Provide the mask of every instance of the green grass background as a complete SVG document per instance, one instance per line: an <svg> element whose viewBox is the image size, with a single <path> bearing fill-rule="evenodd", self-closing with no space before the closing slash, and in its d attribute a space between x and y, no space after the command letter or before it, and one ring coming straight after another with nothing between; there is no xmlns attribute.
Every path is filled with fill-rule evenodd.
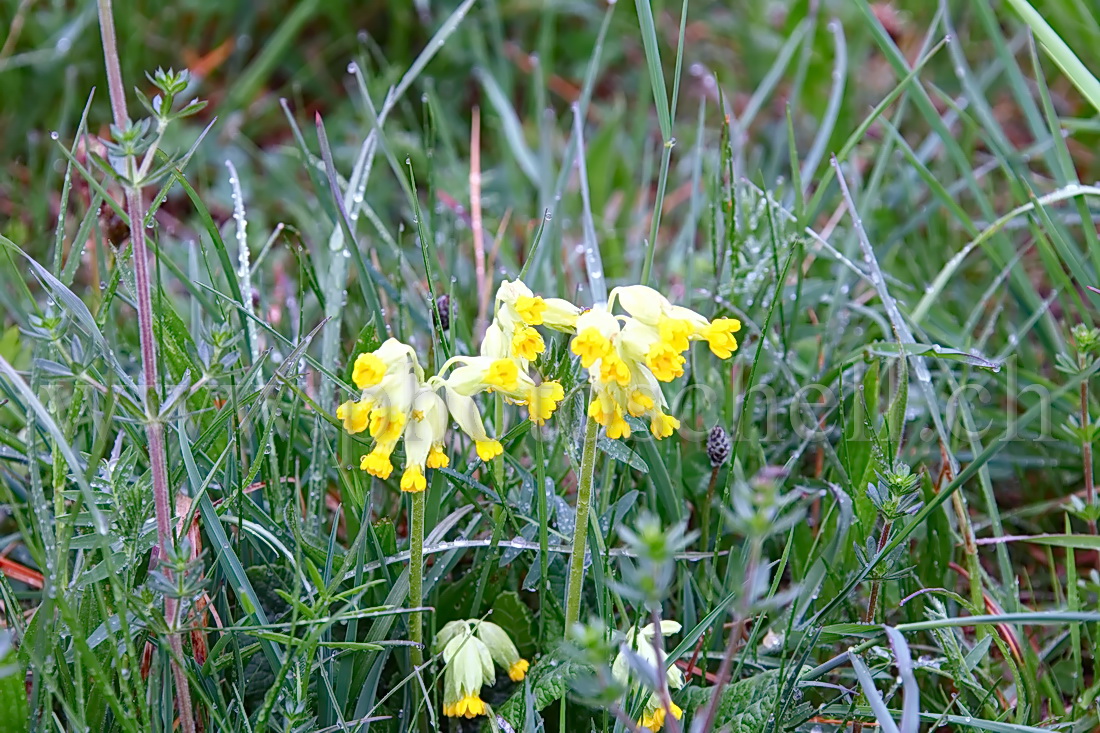
<svg viewBox="0 0 1100 733"><path fill-rule="evenodd" d="M471 214L472 110L478 109L480 200L492 283L521 272L535 291L591 303L593 286L649 281L678 303L743 320L742 347L730 365L699 351L671 400L686 430L667 442L601 443L583 615L621 632L649 613L621 582L632 547L621 532L647 514L697 532L674 561L660 612L685 627L665 648L694 671L679 699L688 726L704 706L731 633L744 633L714 729L825 731L863 723L992 731L1096 728L1097 539L1086 486L1098 405L1088 386L1099 364L1072 329L1095 322L1100 248L1096 224L1100 12L1090 0L895 2L536 2L115 2L114 11L126 88L149 92L146 70L191 67L205 111L171 128L162 146L179 168L148 229L156 255L155 319L164 395L188 384L166 419L172 492L201 545L174 590L147 570L155 536L144 437L128 384L140 372L131 270L118 188L95 160L111 123L95 3L10 0L0 7L0 327L0 554L10 562L0 583L0 722L7 730L169 730L175 715L162 609L164 593L176 593L189 611L186 671L206 730L458 730L439 716L439 664L414 676L407 648L407 504L395 487L352 469L362 449L332 418L355 353L390 333L415 345L427 365L442 362L428 294L450 295L449 347L476 350L478 299ZM449 620L492 614L536 663L527 684L500 683L485 695L514 730L626 730L596 693L601 665L560 645L564 575L584 414L579 370L559 338L539 365L572 395L546 429L534 432L507 413L505 481L491 482L466 450L429 487L426 637ZM888 521L866 488L896 484L900 461L912 468L920 507ZM704 435L717 424L733 434L733 458L712 477ZM242 293L236 263L243 220L253 293ZM760 550L761 578L745 578L751 548ZM877 584L876 626L859 626ZM554 551L538 556L540 525ZM329 179L345 199L343 222Z"/></svg>

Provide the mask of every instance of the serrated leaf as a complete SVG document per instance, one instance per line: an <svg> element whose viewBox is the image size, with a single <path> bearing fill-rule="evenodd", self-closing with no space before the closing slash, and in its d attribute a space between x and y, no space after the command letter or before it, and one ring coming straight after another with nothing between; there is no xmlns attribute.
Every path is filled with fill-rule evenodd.
<svg viewBox="0 0 1100 733"><path fill-rule="evenodd" d="M530 610L515 591L507 591L502 593L494 600L492 605L493 611L489 619L504 629L516 645L521 655L526 658L532 657L536 650L536 642L532 629L532 615Z"/></svg>
<svg viewBox="0 0 1100 733"><path fill-rule="evenodd" d="M495 713L502 718L517 731L524 729L527 696L531 694L534 712L539 712L558 700L562 699L568 691L572 680L585 672L591 672L590 668L575 662L566 661L549 655L539 660L530 669L523 684L503 703L495 708Z"/></svg>
<svg viewBox="0 0 1100 733"><path fill-rule="evenodd" d="M730 684L723 691L716 714L713 730L725 730L731 733L757 733L768 728L768 718L773 714L784 680L780 670L771 670ZM689 686L673 695L677 702L687 712L696 712L705 709L711 697L712 689ZM776 725L775 730L783 730L782 726ZM682 725L686 731L690 726Z"/></svg>

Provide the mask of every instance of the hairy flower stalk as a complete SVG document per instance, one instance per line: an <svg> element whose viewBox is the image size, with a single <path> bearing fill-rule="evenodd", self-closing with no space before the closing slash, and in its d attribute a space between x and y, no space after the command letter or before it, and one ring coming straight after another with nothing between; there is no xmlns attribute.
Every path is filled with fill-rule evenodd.
<svg viewBox="0 0 1100 733"><path fill-rule="evenodd" d="M568 574L567 593L564 628L567 635L571 632L572 627L578 622L583 583L583 572L593 485L599 424L590 416L587 421L579 475L576 514Z"/></svg>
<svg viewBox="0 0 1100 733"><path fill-rule="evenodd" d="M171 525L172 507L169 490L163 425L160 420L158 398L156 393L157 375L156 347L153 330L151 292L144 222L145 215L135 161L132 155L126 158L127 173L130 178L125 190L130 227L144 392L145 423L154 498L159 558L168 557L174 543ZM130 123L127 111L110 0L98 0L98 9L109 91L115 125L118 130L126 130ZM194 733L195 728L188 681L181 665L183 661L183 645L181 637L174 632L178 623L178 599L166 596L164 600L172 671L178 702L180 724L184 733ZM163 571L170 581L172 573L166 566Z"/></svg>

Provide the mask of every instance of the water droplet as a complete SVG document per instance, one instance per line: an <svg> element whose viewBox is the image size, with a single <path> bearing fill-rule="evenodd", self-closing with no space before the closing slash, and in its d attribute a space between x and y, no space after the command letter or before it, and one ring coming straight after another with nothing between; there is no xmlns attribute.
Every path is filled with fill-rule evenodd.
<svg viewBox="0 0 1100 733"><path fill-rule="evenodd" d="M56 131L51 131L50 136L51 139L56 141L60 137L58 132Z"/></svg>

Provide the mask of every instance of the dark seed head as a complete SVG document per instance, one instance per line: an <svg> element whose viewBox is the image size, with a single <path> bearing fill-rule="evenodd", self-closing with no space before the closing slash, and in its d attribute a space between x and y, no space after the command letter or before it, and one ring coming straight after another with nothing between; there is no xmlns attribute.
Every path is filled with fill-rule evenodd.
<svg viewBox="0 0 1100 733"><path fill-rule="evenodd" d="M436 306L438 310L439 325L442 330L448 330L450 325L451 307L449 294L441 294L436 300Z"/></svg>
<svg viewBox="0 0 1100 733"><path fill-rule="evenodd" d="M707 454L712 467L716 468L724 464L729 458L732 451L732 447L729 436L725 429L721 425L717 425L712 428L708 435L706 447Z"/></svg>

